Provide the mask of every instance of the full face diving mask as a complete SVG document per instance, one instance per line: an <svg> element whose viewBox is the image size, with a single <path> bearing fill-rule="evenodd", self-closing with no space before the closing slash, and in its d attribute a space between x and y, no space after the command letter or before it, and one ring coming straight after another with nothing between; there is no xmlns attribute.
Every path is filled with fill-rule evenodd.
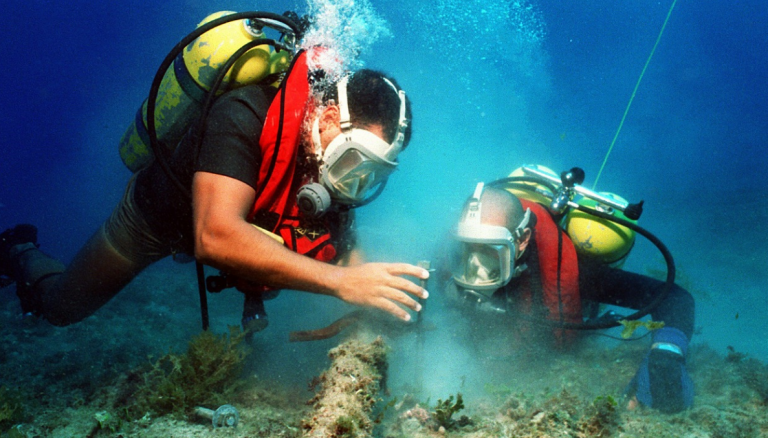
<svg viewBox="0 0 768 438"><path fill-rule="evenodd" d="M400 102L398 126L393 143L388 143L368 130L351 127L347 90L348 77L344 77L337 85L339 102L341 133L329 143L323 155L320 171L320 184L315 183L302 187L298 194L298 203L303 212L320 217L330 206L332 200L352 207L364 204L371 200L397 166L397 157L403 148L408 122L406 118L406 99L405 92L397 89L393 83L386 78L382 78L398 95ZM311 130L316 149L320 148L319 123L316 119Z"/></svg>
<svg viewBox="0 0 768 438"><path fill-rule="evenodd" d="M523 271L525 266L515 267L516 242L523 234L530 221L531 211L527 209L522 220L513 233L503 226L481 224L481 204L480 200L484 185L481 181L477 186L465 212L453 234L456 244L451 259L452 277L455 283L466 291L472 291L480 298L490 298L494 291L504 286Z"/></svg>

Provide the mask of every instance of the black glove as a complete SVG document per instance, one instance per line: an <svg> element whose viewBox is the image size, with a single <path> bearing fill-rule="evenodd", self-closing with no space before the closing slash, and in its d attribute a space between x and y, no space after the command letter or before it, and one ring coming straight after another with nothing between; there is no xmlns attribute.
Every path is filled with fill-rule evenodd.
<svg viewBox="0 0 768 438"><path fill-rule="evenodd" d="M685 355L687 351L688 340L683 332L674 328L663 328L655 331L652 348L641 364L635 376L629 385L626 392L630 396L634 395L641 404L657 409L665 413L677 413L692 406L694 394L693 384L685 365Z"/></svg>

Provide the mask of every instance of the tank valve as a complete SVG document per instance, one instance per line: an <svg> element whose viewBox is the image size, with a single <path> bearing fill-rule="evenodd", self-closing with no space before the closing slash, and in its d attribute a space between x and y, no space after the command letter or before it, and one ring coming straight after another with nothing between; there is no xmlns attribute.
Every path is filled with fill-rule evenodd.
<svg viewBox="0 0 768 438"><path fill-rule="evenodd" d="M227 404L222 406L215 410L216 411L202 407L195 407L195 413L199 416L211 420L214 429L220 427L237 427L239 420L239 413L235 407Z"/></svg>
<svg viewBox="0 0 768 438"><path fill-rule="evenodd" d="M562 185L552 200L549 208L552 213L559 215L564 213L573 199L576 192L576 186L582 184L586 175L583 170L577 167L575 167L567 171L562 172L560 176Z"/></svg>

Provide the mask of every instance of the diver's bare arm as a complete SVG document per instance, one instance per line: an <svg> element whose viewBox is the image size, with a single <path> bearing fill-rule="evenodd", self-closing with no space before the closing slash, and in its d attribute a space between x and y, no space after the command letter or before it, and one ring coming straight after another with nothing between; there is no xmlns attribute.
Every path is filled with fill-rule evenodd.
<svg viewBox="0 0 768 438"><path fill-rule="evenodd" d="M409 314L395 303L401 304L414 310L419 310L420 306L410 295L425 298L427 293L419 286L400 276L407 275L425 279L428 275L426 270L412 265L399 263L372 263L351 267L341 267L319 262L292 252L251 225L245 220L255 200L255 191L250 186L233 178L205 172L196 172L193 181L193 203L196 258L203 263L226 271L243 278L278 288L295 289L334 296L353 304L378 308L405 320L409 319Z"/></svg>

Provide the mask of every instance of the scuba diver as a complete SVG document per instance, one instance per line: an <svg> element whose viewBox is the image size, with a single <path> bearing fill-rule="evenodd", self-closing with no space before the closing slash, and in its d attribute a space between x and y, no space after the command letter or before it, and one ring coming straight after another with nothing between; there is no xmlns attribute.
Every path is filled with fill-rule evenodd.
<svg viewBox="0 0 768 438"><path fill-rule="evenodd" d="M583 212L574 209L572 214L559 214L565 210L553 211L553 206L558 201L557 188L548 189L539 184L512 182L516 178L507 178L485 185L480 182L463 208L460 220L453 233L453 249L450 256L451 280L445 289L448 301L475 315L499 314L509 317L503 322L512 326L517 336L529 340L537 336L561 348L572 344L579 329L606 328L619 325L616 317L606 325L615 313L608 312L601 318L586 309L597 303L633 309L647 309L654 321L664 323L662 328L653 330L651 346L626 391L631 407L638 403L668 413L678 412L690 407L693 401L693 387L685 365L686 352L694 329L694 301L690 293L679 286L617 268L627 256L634 242L634 234L625 227L590 216L588 222ZM520 168L539 170L548 168L532 166ZM589 312L594 319L583 322ZM594 250L603 244L602 253ZM660 295L663 286L670 286Z"/></svg>
<svg viewBox="0 0 768 438"><path fill-rule="evenodd" d="M411 318L406 308L418 312L421 307L414 298L427 298L427 291L402 276L428 278L428 271L406 263L346 263L354 260L353 209L374 199L398 164L397 157L409 144L412 129L410 102L395 80L368 68L333 76L322 67L323 46L302 50L278 42L279 54L290 54L289 63L278 57L281 67L268 64L258 80L230 86L211 102L210 108L199 109L176 145L163 136L160 150L153 148L145 165L136 165L138 144L121 145L122 160L136 168L123 197L111 215L79 251L68 267L39 249L36 227L24 223L0 233L0 278L6 286L14 282L23 312L37 316L59 327L81 321L101 308L148 266L168 256L181 259L185 254L226 274L226 286L235 285L247 295L242 324L255 332L267 326L262 297L283 288L332 296L354 305L376 308L407 322ZM265 44L261 28L270 22L297 42L301 36L297 25L281 15L261 13L254 19L240 18L242 14L222 13L205 20L199 31L168 56L170 68L162 65L152 89L161 91L156 111L178 110L177 120L187 116L189 108L176 108L180 93L162 93L170 87L187 90L182 74L198 80L211 64L210 53L198 56L198 71L188 57L195 49L222 48L204 38L235 39L233 35L245 35L256 44ZM137 115L138 126L131 126L123 143L156 134L156 127L147 125L154 104L153 93ZM264 57L251 57L256 61L277 59L269 46ZM222 32L202 34L217 26ZM172 114L164 113L166 123Z"/></svg>

